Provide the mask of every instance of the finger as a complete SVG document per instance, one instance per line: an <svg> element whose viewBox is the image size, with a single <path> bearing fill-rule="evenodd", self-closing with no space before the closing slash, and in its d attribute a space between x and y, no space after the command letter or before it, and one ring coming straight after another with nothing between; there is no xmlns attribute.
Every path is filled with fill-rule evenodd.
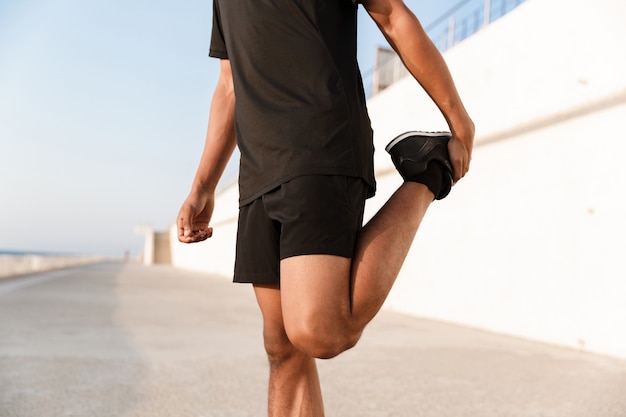
<svg viewBox="0 0 626 417"><path fill-rule="evenodd" d="M468 154L466 161L465 159L464 170L464 176L469 172L471 163L471 154Z"/></svg>
<svg viewBox="0 0 626 417"><path fill-rule="evenodd" d="M206 240L211 237L212 237L213 229L209 227L206 229L194 231L191 234L188 238L190 243L193 242L200 242Z"/></svg>
<svg viewBox="0 0 626 417"><path fill-rule="evenodd" d="M178 237L181 241L189 239L191 236L191 227L187 225L181 223L178 227Z"/></svg>
<svg viewBox="0 0 626 417"><path fill-rule="evenodd" d="M177 218L177 232L179 241L181 241L182 243L184 236L184 227L182 221L181 217Z"/></svg>
<svg viewBox="0 0 626 417"><path fill-rule="evenodd" d="M464 175L465 169L461 160L458 161L454 161L456 162L453 164L454 171L454 175L453 177L454 183L458 182Z"/></svg>
<svg viewBox="0 0 626 417"><path fill-rule="evenodd" d="M470 158L466 153L462 153L458 157L451 161L454 170L453 175L453 182L456 183L466 175L469 170Z"/></svg>
<svg viewBox="0 0 626 417"><path fill-rule="evenodd" d="M461 166L462 168L460 170L459 175L459 179L462 179L465 175L467 171L467 167L465 163L464 162Z"/></svg>
<svg viewBox="0 0 626 417"><path fill-rule="evenodd" d="M178 234L179 240L189 237L191 233L192 229L192 225L190 220L191 218L189 211L183 208L179 214L177 221L178 230Z"/></svg>

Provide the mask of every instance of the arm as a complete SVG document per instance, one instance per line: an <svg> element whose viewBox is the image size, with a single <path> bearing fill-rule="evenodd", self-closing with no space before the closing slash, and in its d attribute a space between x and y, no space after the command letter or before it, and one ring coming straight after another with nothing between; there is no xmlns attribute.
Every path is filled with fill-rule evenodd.
<svg viewBox="0 0 626 417"><path fill-rule="evenodd" d="M179 241L186 243L202 241L210 237L212 233L209 223L213 210L215 189L232 154L236 145L234 124L235 100L230 62L226 60L220 60L220 74L212 101L204 149L196 175L193 182L191 191L181 208L177 219L178 235Z"/></svg>
<svg viewBox="0 0 626 417"><path fill-rule="evenodd" d="M402 0L363 0L364 6L390 44L400 57L407 69L424 89L440 110L447 122L452 134L452 138L448 145L451 161L454 168L454 182L462 178L468 170L472 151L474 135L474 125L461 100L445 61L422 27L419 21Z"/></svg>

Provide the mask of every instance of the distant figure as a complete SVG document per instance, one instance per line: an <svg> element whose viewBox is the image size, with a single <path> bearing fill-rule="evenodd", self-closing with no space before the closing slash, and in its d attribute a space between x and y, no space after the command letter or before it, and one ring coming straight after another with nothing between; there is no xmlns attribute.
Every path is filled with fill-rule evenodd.
<svg viewBox="0 0 626 417"><path fill-rule="evenodd" d="M433 200L444 198L469 169L475 127L464 107L443 58L423 30L419 21L401 0L365 0L360 2L402 59L409 72L424 88L447 120L451 133L435 134L408 132L395 138L386 148L405 181L366 226L362 226L365 200L374 194L373 139L356 53L357 1L345 0L215 0L210 56L220 59L220 76L213 98L204 150L190 193L183 204L177 219L179 241L188 243L202 241L212 236L210 221L214 205L214 190L237 143L241 153L239 185L240 203L234 282L252 283L264 320L264 342L270 365L268 416L324 416L324 411L315 358L331 358L356 345L366 324L376 315L392 287L422 219Z"/></svg>

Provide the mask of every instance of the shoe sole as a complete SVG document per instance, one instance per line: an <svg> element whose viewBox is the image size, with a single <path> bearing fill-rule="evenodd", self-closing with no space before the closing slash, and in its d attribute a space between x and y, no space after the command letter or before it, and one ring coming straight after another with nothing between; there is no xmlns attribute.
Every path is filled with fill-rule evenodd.
<svg viewBox="0 0 626 417"><path fill-rule="evenodd" d="M395 138L385 147L385 151L389 153L394 146L403 140L407 138L412 136L433 137L444 137L451 138L451 133L443 131L434 132L414 131L408 131L399 135Z"/></svg>

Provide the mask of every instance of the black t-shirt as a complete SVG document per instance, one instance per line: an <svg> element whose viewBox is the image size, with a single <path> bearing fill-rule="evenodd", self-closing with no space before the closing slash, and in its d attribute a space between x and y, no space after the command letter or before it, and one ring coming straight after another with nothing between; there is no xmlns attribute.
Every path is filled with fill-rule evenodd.
<svg viewBox="0 0 626 417"><path fill-rule="evenodd" d="M369 185L372 196L375 188L373 168L373 140L360 73L356 57L356 31L357 7L352 0L213 0L214 15L210 56L230 60L233 75L236 100L236 136L241 155L239 184L240 188L240 205L244 205L285 182L302 175L343 175L363 178Z"/></svg>

